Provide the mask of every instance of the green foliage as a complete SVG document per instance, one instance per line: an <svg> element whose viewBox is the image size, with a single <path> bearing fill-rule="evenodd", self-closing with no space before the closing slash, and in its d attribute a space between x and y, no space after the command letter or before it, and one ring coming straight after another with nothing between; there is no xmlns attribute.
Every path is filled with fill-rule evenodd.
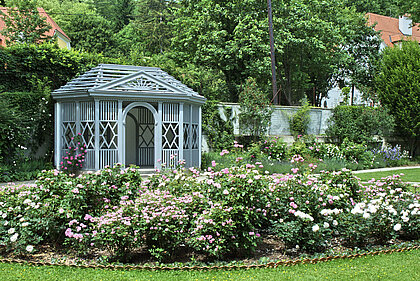
<svg viewBox="0 0 420 281"><path fill-rule="evenodd" d="M203 125L202 127L205 134L208 138L209 144L212 149L219 150L231 147L234 139L233 131L233 127L231 118L231 110L225 109L225 115L227 120L223 120L220 116L219 109L219 104L215 101L208 100L203 107Z"/></svg>
<svg viewBox="0 0 420 281"><path fill-rule="evenodd" d="M340 149L345 158L351 163L359 165L356 169L363 169L371 167L373 158L373 153L369 150L368 149L367 145L353 142L346 138L345 138L340 146ZM350 166L349 168L355 169L355 168Z"/></svg>
<svg viewBox="0 0 420 281"><path fill-rule="evenodd" d="M10 0L8 3L11 8L7 8L7 12L5 13L0 12L0 19L4 22L5 26L1 32L1 34L5 36L7 44L14 43L32 44L39 43L43 40L50 39L45 33L50 30L51 26L47 23L44 15L40 15L37 9L37 0Z"/></svg>
<svg viewBox="0 0 420 281"><path fill-rule="evenodd" d="M258 89L255 79L250 78L245 81L244 90L240 93L239 98L240 111L239 116L239 123L241 128L245 134L249 134L254 140L254 141L265 134L268 130L271 122L271 117L273 110L267 97L268 96Z"/></svg>
<svg viewBox="0 0 420 281"><path fill-rule="evenodd" d="M223 72L230 96L224 101L236 102L243 82L248 77L258 77L258 82L263 92L270 87L266 83L269 78L269 61L264 59L269 49L268 42L268 29L266 21L266 14L260 12L266 10L266 2L252 0L228 2L222 1L215 2L206 0L190 1L179 1L179 8L175 10L173 29L172 49L179 63L187 61Z"/></svg>
<svg viewBox="0 0 420 281"><path fill-rule="evenodd" d="M17 92L12 93L0 93L0 104L3 109L0 115L1 124L0 127L1 134L0 141L0 160L6 164L10 164L22 161L24 157L23 152L28 149L30 153L35 153L37 148L48 139L51 134L52 123L51 114L51 104L43 93Z"/></svg>
<svg viewBox="0 0 420 281"><path fill-rule="evenodd" d="M105 1L101 0L93 0L96 8L100 15L112 22L116 30L120 30L129 23L132 16L132 13L134 9L134 5L135 5L133 0L109 0Z"/></svg>
<svg viewBox="0 0 420 281"><path fill-rule="evenodd" d="M275 138L267 138L263 141L261 141L257 147L257 151L258 153L262 153L266 155L268 159L277 160L282 161L280 160L285 160L287 155L287 145L282 139L278 137L273 137ZM253 153L253 154L258 155L257 153Z"/></svg>
<svg viewBox="0 0 420 281"><path fill-rule="evenodd" d="M101 55L95 55L71 50L61 49L57 46L52 44L32 45L26 45L20 44L5 48L0 50L0 65L5 66L0 68L0 80L4 82L0 86L0 91L30 91L34 90L34 82L39 81L46 84L52 89L57 89L79 74L81 74L100 63L113 63L122 62L119 60L106 58Z"/></svg>
<svg viewBox="0 0 420 281"><path fill-rule="evenodd" d="M381 15L394 17L398 18L402 13L401 8L406 5L405 1L395 0L386 0L388 1L380 0L343 0L346 6L354 7L358 12L363 13L376 13ZM415 1L411 1L411 3L407 5L411 7L415 7Z"/></svg>
<svg viewBox="0 0 420 281"><path fill-rule="evenodd" d="M387 108L392 116L394 116L396 125L396 133L410 141L410 153L414 157L416 144L420 138L420 47L418 43L413 40L408 42L402 42L401 45L393 48L386 48L383 52L383 57L380 66L380 73L377 77L376 81L376 89L382 105Z"/></svg>
<svg viewBox="0 0 420 281"><path fill-rule="evenodd" d="M47 169L52 169L53 167L52 163L48 162L42 159L33 159L25 158L10 164L6 164L2 162L0 164L0 182L15 182L22 181L33 180L37 178L38 174Z"/></svg>
<svg viewBox="0 0 420 281"><path fill-rule="evenodd" d="M346 138L350 141L357 143L367 142L368 143L374 142L373 136L377 135L381 137L385 136L392 131L394 124L393 118L386 109L379 107L379 108L359 106L348 106L344 105L342 106L338 106L333 110L333 114L330 118L328 127L326 131L327 136L333 141L340 143Z"/></svg>
<svg viewBox="0 0 420 281"><path fill-rule="evenodd" d="M307 134L308 127L310 120L310 115L309 115L311 107L309 104L308 100L305 98L301 100L301 106L297 111L296 113L289 117L289 125L291 133L296 137L296 136L300 135L302 136Z"/></svg>
<svg viewBox="0 0 420 281"><path fill-rule="evenodd" d="M413 23L420 23L420 1L417 0L409 2L403 1L400 2L400 14L408 14L409 16L413 21Z"/></svg>
<svg viewBox="0 0 420 281"><path fill-rule="evenodd" d="M168 52L170 49L172 34L171 22L173 21L173 9L176 4L176 1L145 0L135 1L134 13L137 15L129 25L129 29L126 32L126 38L130 39L134 37L135 47L141 51L148 55L155 54L160 54Z"/></svg>
<svg viewBox="0 0 420 281"><path fill-rule="evenodd" d="M112 52L115 44L114 40L114 26L112 22L100 16L91 15L89 16L83 16L77 19L78 24L73 26L66 31L68 36L72 39L71 43L73 49L94 53L102 53L106 55Z"/></svg>

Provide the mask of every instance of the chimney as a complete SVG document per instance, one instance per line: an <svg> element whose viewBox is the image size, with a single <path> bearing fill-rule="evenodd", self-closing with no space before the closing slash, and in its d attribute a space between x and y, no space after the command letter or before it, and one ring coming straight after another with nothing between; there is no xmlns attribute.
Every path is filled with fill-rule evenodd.
<svg viewBox="0 0 420 281"><path fill-rule="evenodd" d="M404 16L400 16L399 19L399 29L402 34L406 36L412 36L412 20Z"/></svg>

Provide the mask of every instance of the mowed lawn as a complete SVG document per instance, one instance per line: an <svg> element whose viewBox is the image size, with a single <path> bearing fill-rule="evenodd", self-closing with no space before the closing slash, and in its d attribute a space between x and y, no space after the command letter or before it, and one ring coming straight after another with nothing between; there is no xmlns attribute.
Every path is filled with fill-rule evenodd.
<svg viewBox="0 0 420 281"><path fill-rule="evenodd" d="M372 172L360 173L354 174L364 182L371 180L373 178L377 180L382 178L383 177L391 176L395 174L399 174L398 175L402 173L401 179L406 182L420 182L420 168L415 168L411 169L405 169L377 172Z"/></svg>
<svg viewBox="0 0 420 281"><path fill-rule="evenodd" d="M101 269L86 269L58 266L36 266L0 263L0 280L123 280L420 280L420 249L411 251L343 260L337 260L315 264L309 264L278 268L222 271L213 270L209 271L147 271L133 270L129 271Z"/></svg>

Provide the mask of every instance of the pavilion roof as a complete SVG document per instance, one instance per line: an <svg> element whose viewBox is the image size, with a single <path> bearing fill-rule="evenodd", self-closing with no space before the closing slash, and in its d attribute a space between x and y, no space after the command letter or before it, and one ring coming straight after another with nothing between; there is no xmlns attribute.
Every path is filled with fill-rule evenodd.
<svg viewBox="0 0 420 281"><path fill-rule="evenodd" d="M54 98L69 98L79 96L101 96L140 97L161 98L170 97L189 98L204 103L205 98L164 71L156 67L132 66L125 65L105 64L101 64L88 71L72 80L52 93Z"/></svg>

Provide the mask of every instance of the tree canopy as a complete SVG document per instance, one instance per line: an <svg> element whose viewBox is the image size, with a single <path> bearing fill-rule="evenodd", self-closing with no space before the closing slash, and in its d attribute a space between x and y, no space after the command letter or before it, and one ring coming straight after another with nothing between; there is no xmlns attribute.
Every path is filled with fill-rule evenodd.
<svg viewBox="0 0 420 281"><path fill-rule="evenodd" d="M266 1L248 0L234 0L230 1L210 0L37 0L38 6L42 6L72 40L72 48L102 54L109 57L128 59L135 63L155 62L164 68L178 72L177 68L189 73L185 77L193 88L201 90L210 97L220 100L237 102L247 79L252 77L260 91L269 94L271 87L271 76L267 5ZM333 86L355 86L366 92L372 92L379 52L380 41L375 31L366 25L365 12L372 12L394 16L408 12L415 16L418 12L418 0L408 7L402 0L315 0L311 1L297 0L272 0L277 80L282 105L295 105L305 96L312 105L320 106L322 100ZM27 1L19 0L8 0L4 3L10 5L14 1ZM211 75L216 78L211 82Z"/></svg>
<svg viewBox="0 0 420 281"><path fill-rule="evenodd" d="M45 17L38 12L36 0L11 0L5 14L0 11L0 20L4 21L5 27L0 33L5 36L7 44L22 43L30 44L31 43L39 43L43 40L51 38L45 33L50 30L51 26L47 22Z"/></svg>
<svg viewBox="0 0 420 281"><path fill-rule="evenodd" d="M406 41L395 47L389 47L384 50L379 74L376 79L376 89L381 102L395 118L397 132L400 136L410 140L411 146L411 152L414 156L416 144L420 139L420 45L414 41Z"/></svg>

